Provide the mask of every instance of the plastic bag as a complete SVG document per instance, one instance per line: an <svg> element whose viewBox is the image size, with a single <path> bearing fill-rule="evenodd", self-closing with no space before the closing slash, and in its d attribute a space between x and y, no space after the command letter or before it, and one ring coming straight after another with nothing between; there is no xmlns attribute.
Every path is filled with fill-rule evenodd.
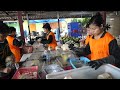
<svg viewBox="0 0 120 90"><path fill-rule="evenodd" d="M62 69L59 65L55 64L50 64L52 65L48 65L45 69L48 74L57 72L64 71L64 69Z"/></svg>

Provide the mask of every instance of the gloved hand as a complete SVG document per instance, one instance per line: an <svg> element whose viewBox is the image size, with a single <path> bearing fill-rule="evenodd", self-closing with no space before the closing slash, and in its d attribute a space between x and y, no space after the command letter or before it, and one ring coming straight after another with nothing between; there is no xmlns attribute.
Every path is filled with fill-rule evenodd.
<svg viewBox="0 0 120 90"><path fill-rule="evenodd" d="M84 48L74 48L73 52L74 51L76 55L76 56L80 57L85 55L84 52Z"/></svg>
<svg viewBox="0 0 120 90"><path fill-rule="evenodd" d="M90 68L95 68L95 70L99 68L100 66L104 64L102 61L103 60L94 60L96 61L92 61L88 62L88 65L92 67Z"/></svg>
<svg viewBox="0 0 120 90"><path fill-rule="evenodd" d="M67 46L71 49L69 50L74 50L74 44L69 44L69 46Z"/></svg>
<svg viewBox="0 0 120 90"><path fill-rule="evenodd" d="M115 64L115 60L114 56L111 55L105 58L100 59L88 62L89 63L87 64L93 68L95 68L95 70L99 68L101 65L106 64Z"/></svg>
<svg viewBox="0 0 120 90"><path fill-rule="evenodd" d="M81 56L80 59L80 61L83 61L85 65L86 64L91 61L87 58L83 56Z"/></svg>
<svg viewBox="0 0 120 90"><path fill-rule="evenodd" d="M19 63L17 61L15 64L16 69L19 69Z"/></svg>

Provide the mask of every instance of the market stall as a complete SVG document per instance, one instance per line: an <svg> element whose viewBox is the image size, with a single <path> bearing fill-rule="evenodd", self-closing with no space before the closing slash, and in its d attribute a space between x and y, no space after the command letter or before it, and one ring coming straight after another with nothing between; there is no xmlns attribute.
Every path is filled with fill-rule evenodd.
<svg viewBox="0 0 120 90"><path fill-rule="evenodd" d="M46 49L43 44L41 44L36 42L31 46L33 47L33 51L32 53L24 54L20 62L24 63L19 68L14 75L12 79L99 79L99 76L101 80L102 78L98 75L104 75L106 73L112 76L112 78L116 79L120 78L118 74L120 73L120 69L112 65L104 65L97 70L95 70L87 66L86 62L82 62L85 61L82 59L87 59L89 62L89 59L83 57L79 58L75 55L73 51L69 50L69 48L64 44L65 45L64 48L62 44L61 48L58 44L59 47L55 48L57 49L53 51L49 49ZM107 79L107 76L106 77Z"/></svg>
<svg viewBox="0 0 120 90"><path fill-rule="evenodd" d="M22 59L21 57L20 63L22 63L21 68L20 66L16 73L19 73L18 72L20 68L20 71L22 67L23 69L27 67L28 67L32 69L33 66L37 66L37 68L39 76L41 76L41 74L46 73L46 75L54 72L59 72L71 69L73 69L73 68L69 61L66 61L69 59L67 58L74 57L76 56L74 55L73 51L69 50L67 43L66 45L62 45L60 48L59 44L57 48L56 46L56 50L50 50L49 48L47 49L43 46L45 45L35 42L32 46L27 47L26 52L28 53L24 54L23 53ZM31 48L29 47L33 47L33 51L31 53L30 51L32 50L28 50ZM17 74L15 74L13 77L14 80L18 74ZM19 79L22 77L18 78L17 76L17 79ZM41 77L45 77L47 76L43 76Z"/></svg>

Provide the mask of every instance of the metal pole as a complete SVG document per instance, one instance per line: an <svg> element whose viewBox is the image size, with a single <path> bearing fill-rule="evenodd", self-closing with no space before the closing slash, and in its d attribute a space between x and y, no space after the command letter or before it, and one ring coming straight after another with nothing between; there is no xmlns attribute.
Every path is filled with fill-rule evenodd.
<svg viewBox="0 0 120 90"><path fill-rule="evenodd" d="M30 41L31 43L31 36L29 24L29 19L28 14L26 14L28 25L29 35Z"/></svg>
<svg viewBox="0 0 120 90"><path fill-rule="evenodd" d="M60 25L59 16L59 12L57 12L57 16L58 22L58 33L59 31L58 36L59 37L58 40L59 42L60 34Z"/></svg>

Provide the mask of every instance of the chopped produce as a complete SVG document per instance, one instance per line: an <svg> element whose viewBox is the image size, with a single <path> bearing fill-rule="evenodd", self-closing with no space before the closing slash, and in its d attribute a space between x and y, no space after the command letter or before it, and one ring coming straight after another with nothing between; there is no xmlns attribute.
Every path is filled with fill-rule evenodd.
<svg viewBox="0 0 120 90"><path fill-rule="evenodd" d="M30 72L26 73L22 73L19 78L20 79L37 79L37 72Z"/></svg>
<svg viewBox="0 0 120 90"><path fill-rule="evenodd" d="M63 44L67 43L68 44L72 44L79 43L80 39L80 38L68 37L61 37L61 42L62 40Z"/></svg>
<svg viewBox="0 0 120 90"><path fill-rule="evenodd" d="M97 79L113 79L113 78L110 73L105 72L105 73L98 75Z"/></svg>

